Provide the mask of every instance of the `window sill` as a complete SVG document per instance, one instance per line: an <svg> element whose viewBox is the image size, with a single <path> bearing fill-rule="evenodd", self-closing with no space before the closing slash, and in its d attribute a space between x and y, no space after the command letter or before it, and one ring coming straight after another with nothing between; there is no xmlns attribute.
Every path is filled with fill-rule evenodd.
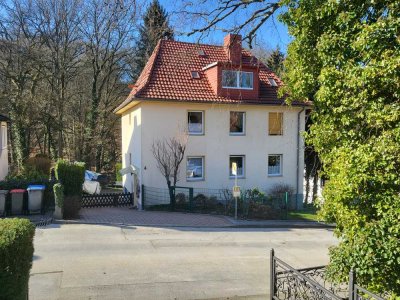
<svg viewBox="0 0 400 300"><path fill-rule="evenodd" d="M237 179L246 179L246 177L244 176L238 176ZM237 177L233 176L229 176L229 179L233 179L233 180Z"/></svg>
<svg viewBox="0 0 400 300"><path fill-rule="evenodd" d="M230 132L229 135L232 136L244 136L247 134L243 133L234 133Z"/></svg>
<svg viewBox="0 0 400 300"><path fill-rule="evenodd" d="M188 135L191 136L203 136L206 134L202 133L190 133L189 131Z"/></svg>
<svg viewBox="0 0 400 300"><path fill-rule="evenodd" d="M268 134L268 136L277 136L275 137L283 136L283 134Z"/></svg>
<svg viewBox="0 0 400 300"><path fill-rule="evenodd" d="M269 178L270 177L283 177L283 174L267 174Z"/></svg>
<svg viewBox="0 0 400 300"><path fill-rule="evenodd" d="M189 182L204 181L205 181L205 178L186 178L186 181Z"/></svg>

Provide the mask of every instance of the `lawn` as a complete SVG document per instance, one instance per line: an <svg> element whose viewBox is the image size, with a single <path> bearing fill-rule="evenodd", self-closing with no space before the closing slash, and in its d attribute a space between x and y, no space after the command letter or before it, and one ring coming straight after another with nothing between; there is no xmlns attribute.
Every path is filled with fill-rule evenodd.
<svg viewBox="0 0 400 300"><path fill-rule="evenodd" d="M314 221L318 221L317 218L317 211L315 210L306 210L302 211L289 211L288 214L288 220L301 220Z"/></svg>

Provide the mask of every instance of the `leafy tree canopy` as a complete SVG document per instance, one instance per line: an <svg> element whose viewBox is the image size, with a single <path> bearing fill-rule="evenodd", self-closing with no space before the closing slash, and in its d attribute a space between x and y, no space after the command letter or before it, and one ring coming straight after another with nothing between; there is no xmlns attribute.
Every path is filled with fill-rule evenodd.
<svg viewBox="0 0 400 300"><path fill-rule="evenodd" d="M288 48L284 80L287 86L280 92L289 92L290 99L314 100L313 124L307 138L319 154L330 182L325 185L322 217L337 224L336 233L340 240L339 245L330 249L329 275L338 281L345 280L351 268L356 271L359 283L375 291L387 291L400 296L400 91L400 1L346 0L337 1L315 0L287 0L283 3L289 8L282 18L288 26L290 34L295 38Z"/></svg>

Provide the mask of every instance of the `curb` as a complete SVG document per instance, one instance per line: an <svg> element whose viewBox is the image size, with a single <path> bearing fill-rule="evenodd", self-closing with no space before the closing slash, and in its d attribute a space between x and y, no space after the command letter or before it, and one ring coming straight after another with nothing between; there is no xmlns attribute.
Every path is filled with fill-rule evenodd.
<svg viewBox="0 0 400 300"><path fill-rule="evenodd" d="M176 228L208 228L212 229L219 228L229 229L240 228L279 228L289 228L312 229L331 229L335 228L335 224L329 224L312 222L290 223L290 222L279 224L280 223L262 224L234 224L223 226L209 226L187 225L165 224L130 224L114 222L85 222L78 220L58 220L54 219L52 223L57 224L73 224L82 225L86 224L91 225L106 225L126 227L132 227L136 226L145 227L153 227Z"/></svg>

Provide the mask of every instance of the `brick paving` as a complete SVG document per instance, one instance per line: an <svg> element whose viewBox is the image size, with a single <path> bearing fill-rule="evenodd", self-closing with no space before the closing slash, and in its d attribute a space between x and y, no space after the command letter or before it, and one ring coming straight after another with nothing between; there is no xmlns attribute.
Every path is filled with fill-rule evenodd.
<svg viewBox="0 0 400 300"><path fill-rule="evenodd" d="M82 208L80 212L80 220L75 220L81 223L102 224L115 224L143 226L174 226L197 227L228 227L233 225L229 220L229 219L222 216L218 216L188 213L170 212L139 211L122 207L108 208Z"/></svg>

